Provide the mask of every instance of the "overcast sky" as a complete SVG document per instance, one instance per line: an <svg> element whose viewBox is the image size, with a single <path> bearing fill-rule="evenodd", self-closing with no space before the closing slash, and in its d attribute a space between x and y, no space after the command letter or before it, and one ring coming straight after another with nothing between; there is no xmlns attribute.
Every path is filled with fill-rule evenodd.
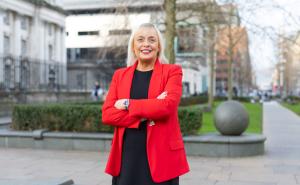
<svg viewBox="0 0 300 185"><path fill-rule="evenodd" d="M242 20L242 24L246 26L249 31L248 31L250 43L250 53L252 61L253 66L256 74L257 79L257 83L260 87L264 88L271 83L271 79L274 68L277 62L275 45L277 41L277 34L282 33L289 34L294 33L298 30L300 30L300 0L236 0L240 13Z"/></svg>

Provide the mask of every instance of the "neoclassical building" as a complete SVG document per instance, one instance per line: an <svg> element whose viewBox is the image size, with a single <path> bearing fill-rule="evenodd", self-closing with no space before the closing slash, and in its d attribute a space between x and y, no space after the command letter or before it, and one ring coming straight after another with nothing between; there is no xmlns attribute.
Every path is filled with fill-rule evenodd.
<svg viewBox="0 0 300 185"><path fill-rule="evenodd" d="M1 0L0 3L0 92L8 93L19 92L47 92L50 90L55 91L63 89L66 85L66 60L65 37L65 13L61 6L63 1L23 0Z"/></svg>

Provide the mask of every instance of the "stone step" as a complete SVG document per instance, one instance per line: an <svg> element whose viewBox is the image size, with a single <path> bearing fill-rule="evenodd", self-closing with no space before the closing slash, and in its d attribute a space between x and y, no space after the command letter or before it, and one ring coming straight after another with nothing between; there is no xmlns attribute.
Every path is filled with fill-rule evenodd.
<svg viewBox="0 0 300 185"><path fill-rule="evenodd" d="M61 179L43 180L18 180L8 179L4 180L0 179L0 185L74 185L74 183L72 179Z"/></svg>
<svg viewBox="0 0 300 185"><path fill-rule="evenodd" d="M0 110L0 117L12 116L10 115L12 115L12 111L6 111Z"/></svg>
<svg viewBox="0 0 300 185"><path fill-rule="evenodd" d="M10 124L0 124L0 129L6 129L6 130L10 129Z"/></svg>
<svg viewBox="0 0 300 185"><path fill-rule="evenodd" d="M9 117L0 117L0 129L9 129L10 125L12 121L13 120Z"/></svg>

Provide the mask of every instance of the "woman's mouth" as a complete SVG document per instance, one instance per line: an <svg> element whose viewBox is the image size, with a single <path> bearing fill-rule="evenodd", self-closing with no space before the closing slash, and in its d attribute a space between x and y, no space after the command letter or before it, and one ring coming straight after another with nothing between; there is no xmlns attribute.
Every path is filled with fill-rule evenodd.
<svg viewBox="0 0 300 185"><path fill-rule="evenodd" d="M150 49L145 49L141 50L141 53L146 54L148 54L152 52L152 50Z"/></svg>

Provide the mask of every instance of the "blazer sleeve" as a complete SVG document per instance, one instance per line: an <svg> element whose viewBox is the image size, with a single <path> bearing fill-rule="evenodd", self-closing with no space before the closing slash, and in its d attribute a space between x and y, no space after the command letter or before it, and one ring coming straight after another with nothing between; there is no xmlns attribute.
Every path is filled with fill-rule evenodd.
<svg viewBox="0 0 300 185"><path fill-rule="evenodd" d="M128 109L129 111L129 115L135 117L133 116L137 116L153 120L158 120L167 118L172 114L174 114L178 107L182 93L182 70L180 66L174 65L170 70L167 82L164 91L167 91L167 95L165 99L137 99L139 100L130 99L130 104Z"/></svg>
<svg viewBox="0 0 300 185"><path fill-rule="evenodd" d="M108 125L123 127L134 128L138 128L140 122L140 118L136 116L130 116L127 110L120 110L114 107L115 102L118 100L117 93L117 83L119 71L116 71L113 76L106 99L102 107L102 123Z"/></svg>

